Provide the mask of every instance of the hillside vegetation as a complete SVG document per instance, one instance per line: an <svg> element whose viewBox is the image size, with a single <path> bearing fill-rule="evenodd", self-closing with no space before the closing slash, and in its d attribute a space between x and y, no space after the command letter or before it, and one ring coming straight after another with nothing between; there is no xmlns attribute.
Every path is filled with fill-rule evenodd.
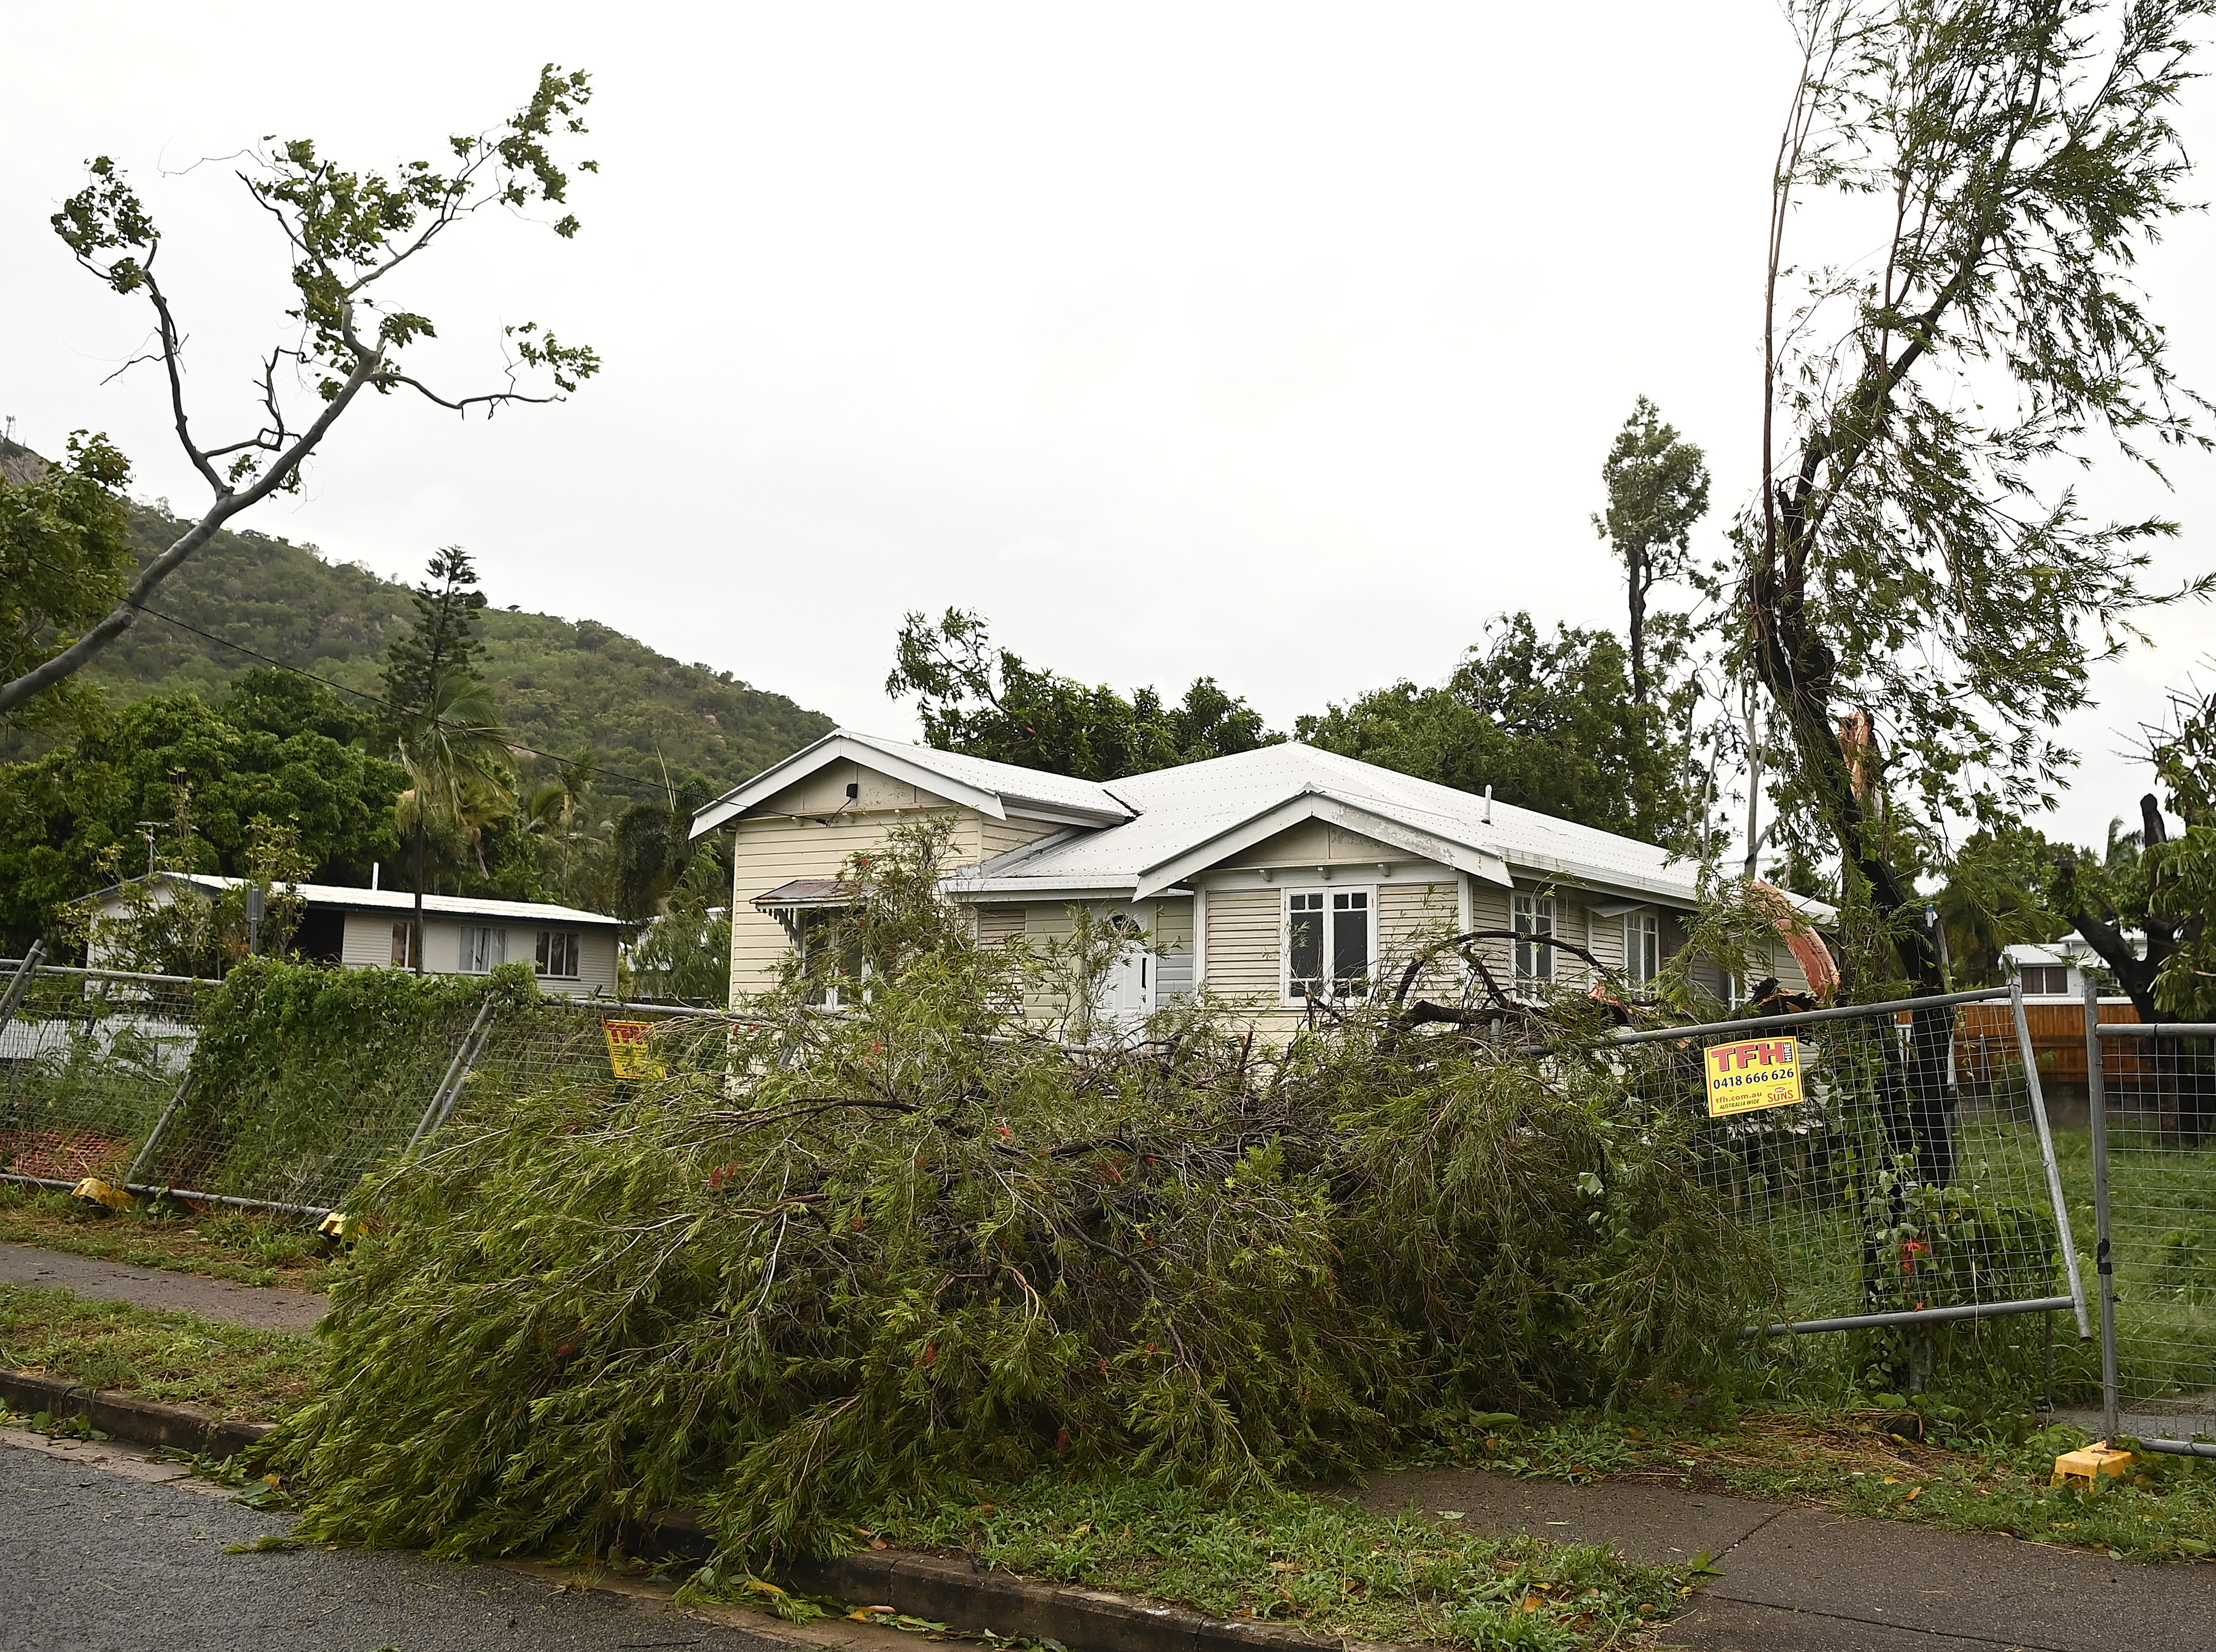
<svg viewBox="0 0 2216 1652"><path fill-rule="evenodd" d="M831 730L832 719L705 665L682 663L601 624L495 607L485 614L483 672L520 744L567 757L589 746L598 763L600 790L645 799L655 789L627 780L695 775L732 785ZM251 531L220 533L160 590L154 607L198 630L359 691L374 693L386 645L409 624L409 589L353 564L326 561L314 548ZM101 656L91 672L118 706L160 691L193 691L212 702L257 660L158 619L147 618ZM150 557L182 527L159 509L133 508L133 534Z"/></svg>

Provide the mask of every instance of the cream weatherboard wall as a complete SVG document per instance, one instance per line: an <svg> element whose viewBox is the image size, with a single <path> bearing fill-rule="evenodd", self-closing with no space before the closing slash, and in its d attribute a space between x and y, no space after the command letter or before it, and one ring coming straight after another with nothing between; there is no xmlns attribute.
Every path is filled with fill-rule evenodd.
<svg viewBox="0 0 2216 1652"><path fill-rule="evenodd" d="M791 946L785 925L752 905L754 897L795 879L838 878L853 854L881 847L891 828L901 822L939 817L951 821L952 864L970 865L1023 846L1061 829L1041 822L991 817L843 758L822 767L771 797L733 824L732 983L735 996L771 989Z"/></svg>

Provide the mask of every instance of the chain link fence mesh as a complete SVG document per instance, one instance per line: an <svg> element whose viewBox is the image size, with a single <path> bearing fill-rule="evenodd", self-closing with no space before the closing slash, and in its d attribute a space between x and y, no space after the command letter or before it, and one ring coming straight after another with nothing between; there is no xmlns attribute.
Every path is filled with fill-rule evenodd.
<svg viewBox="0 0 2216 1652"><path fill-rule="evenodd" d="M433 1134L459 1111L496 1119L503 1102L554 1086L593 1088L617 1102L634 1081L670 1071L723 1069L731 1017L672 1007L504 995L490 984L401 1013L361 1017L336 1026L313 1022L279 1025L243 1051L224 1051L210 1023L220 983L0 962L0 988L21 983L13 1014L0 1028L0 1178L52 1187L75 1187L87 1176L135 1191L318 1217L340 1208L366 1174Z"/></svg>
<svg viewBox="0 0 2216 1652"><path fill-rule="evenodd" d="M2105 1148L2099 1170L2104 1176L2113 1285L2114 1394L2143 1416L2173 1418L2181 1438L2216 1439L2216 1026L2096 1023L2100 1082L2096 1094L2104 1099Z"/></svg>
<svg viewBox="0 0 2216 1652"><path fill-rule="evenodd" d="M122 1181L141 1143L176 1096L188 1069L203 1016L217 989L213 982L0 963L0 978L14 989L13 1013L0 1027L0 1173L24 1181L72 1187L86 1176Z"/></svg>
<svg viewBox="0 0 2216 1652"><path fill-rule="evenodd" d="M1658 1111L1693 1114L1698 1175L1708 1190L1764 1240L1778 1271L1777 1330L1846 1329L1856 1324L1909 1323L2084 1307L2053 1142L2018 1005L2004 991L1632 1034L1604 1052L1631 1093ZM1799 1084L1741 1112L1733 1086L1790 1062Z"/></svg>

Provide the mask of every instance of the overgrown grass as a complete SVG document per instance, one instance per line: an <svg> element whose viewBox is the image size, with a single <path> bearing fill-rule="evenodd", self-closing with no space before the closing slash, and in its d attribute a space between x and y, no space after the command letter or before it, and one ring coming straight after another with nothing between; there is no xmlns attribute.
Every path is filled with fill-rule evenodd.
<svg viewBox="0 0 2216 1652"><path fill-rule="evenodd" d="M154 1401L198 1405L227 1419L280 1419L307 1396L318 1359L311 1338L296 1333L229 1326L186 1313L85 1300L66 1291L0 1284L0 1366L56 1377L89 1388L122 1390Z"/></svg>
<svg viewBox="0 0 2216 1652"><path fill-rule="evenodd" d="M2027 1539L2104 1548L2122 1559L2202 1560L2216 1554L2216 1463L2143 1452L2128 1483L2090 1495L2048 1484L2056 1456L2088 1441L2085 1431L2063 1424L2036 1430L1986 1425L1958 1431L1932 1412L1838 1409L1806 1406L1712 1419L1589 1415L1533 1426L1502 1425L1425 1457L1426 1464L1457 1463L1515 1476L1579 1482L1622 1478L1749 1495L1858 1515L1918 1521L1960 1531L2004 1532Z"/></svg>
<svg viewBox="0 0 2216 1652"><path fill-rule="evenodd" d="M1123 1478L1091 1485L1046 1473L1019 1485L927 1503L895 1502L857 1532L905 1547L959 1547L988 1567L1037 1578L1131 1593L1223 1618L1290 1623L1315 1634L1484 1649L1579 1649L1616 1644L1677 1607L1697 1581L1693 1572L1634 1564L1604 1546L1554 1544L1529 1537L1500 1538L1424 1519L1376 1513L1345 1502L1259 1489L1222 1499L1152 1480Z"/></svg>
<svg viewBox="0 0 2216 1652"><path fill-rule="evenodd" d="M140 1205L120 1212L71 1198L65 1193L0 1182L0 1241L30 1245L132 1266L186 1273L251 1285L320 1291L328 1284L329 1266L318 1251L314 1229L300 1221L218 1207L202 1214L173 1205Z"/></svg>

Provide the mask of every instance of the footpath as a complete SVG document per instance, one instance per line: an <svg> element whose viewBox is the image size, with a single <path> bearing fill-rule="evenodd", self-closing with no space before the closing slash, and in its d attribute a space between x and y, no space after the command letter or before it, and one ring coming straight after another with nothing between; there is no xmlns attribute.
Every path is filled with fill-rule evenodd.
<svg viewBox="0 0 2216 1652"><path fill-rule="evenodd" d="M1864 1519L1658 1485L1610 1481L1585 1485L1509 1478L1473 1470L1416 1470L1379 1475L1354 1495L1373 1508L1456 1519L1464 1528L1614 1545L1636 1561L1681 1564L1705 1553L1715 1571L1684 1612L1658 1629L1655 1646L1707 1652L2206 1652L2216 1647L2216 1564L2148 1565L2114 1561L2096 1552L1906 1523ZM310 1328L323 1311L324 1299L302 1291L255 1288L0 1243L0 1281L55 1288L263 1328ZM999 1618L1010 1615L1009 1579L960 1577L945 1557L867 1556L887 1599L913 1592L916 1603L899 1609L959 1621L957 1596L969 1589ZM1185 1652L1211 1641L1185 1613L1127 1610L1113 1614L1115 1652ZM1095 1652L1085 1624L1074 1623L1057 1637L1080 1652ZM1038 1609L1078 1592L1029 1588Z"/></svg>

